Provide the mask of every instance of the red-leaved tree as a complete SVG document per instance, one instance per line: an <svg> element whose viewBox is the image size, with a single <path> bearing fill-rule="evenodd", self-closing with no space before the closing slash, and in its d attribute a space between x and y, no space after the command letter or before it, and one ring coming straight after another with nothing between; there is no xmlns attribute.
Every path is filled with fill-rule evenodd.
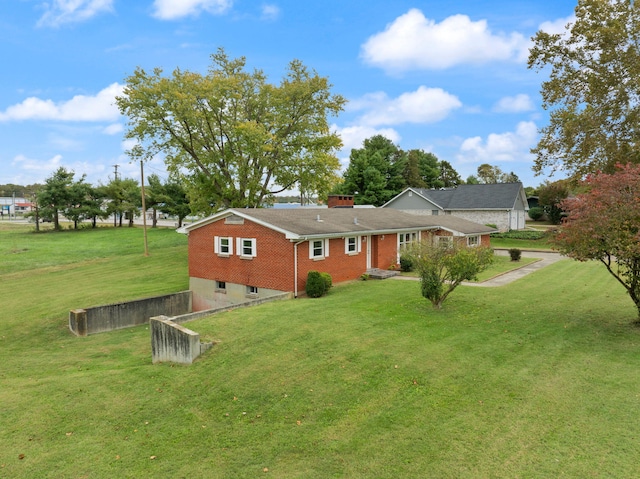
<svg viewBox="0 0 640 479"><path fill-rule="evenodd" d="M607 269L627 291L638 310L638 318L640 322L640 165L617 165L617 172L610 174L600 173L588 176L584 182L588 192L563 200L561 206L567 215L560 232L554 240L555 246L561 253L580 261L597 260L603 263Z"/></svg>

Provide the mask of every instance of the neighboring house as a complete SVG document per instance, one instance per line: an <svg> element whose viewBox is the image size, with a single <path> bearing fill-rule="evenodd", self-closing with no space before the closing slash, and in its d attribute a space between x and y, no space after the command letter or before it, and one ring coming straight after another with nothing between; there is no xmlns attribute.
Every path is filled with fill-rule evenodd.
<svg viewBox="0 0 640 479"><path fill-rule="evenodd" d="M435 189L407 188L381 207L386 208L391 208L413 214L426 215L450 215L466 219L481 224L495 225L501 231L524 229L527 213L529 208L522 183L512 183L482 184L459 185L455 188Z"/></svg>
<svg viewBox="0 0 640 479"><path fill-rule="evenodd" d="M430 217L407 214L390 209L371 208L367 209L345 208L315 209L300 208L296 209L229 209L177 230L188 235L190 289L193 293L193 309L200 310L244 302L249 298L263 298L289 291L295 296L304 291L308 272L314 270L329 273L335 283L356 279L372 268L387 269L398 264L400 251L405 244L429 237L440 242L461 241L468 245L489 245L489 234L496 229L451 216Z"/></svg>

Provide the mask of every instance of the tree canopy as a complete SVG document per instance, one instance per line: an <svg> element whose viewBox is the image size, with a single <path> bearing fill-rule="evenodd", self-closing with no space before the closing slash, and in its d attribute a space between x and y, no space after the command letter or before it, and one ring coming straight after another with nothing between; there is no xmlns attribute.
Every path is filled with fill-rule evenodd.
<svg viewBox="0 0 640 479"><path fill-rule="evenodd" d="M538 174L549 168L551 173L562 169L571 176L579 179L598 171L613 172L617 163L640 162L640 3L627 0L579 0L575 10L576 20L568 25L564 34L551 34L540 30L535 36L528 63L529 67L538 71L550 69L550 78L542 83L543 108L550 110L549 124L541 129L541 138L532 152L536 155L534 170Z"/></svg>
<svg viewBox="0 0 640 479"><path fill-rule="evenodd" d="M601 173L588 176L584 183L589 191L562 201L561 206L567 215L561 231L554 239L555 246L561 253L580 261L597 260L604 264L607 269L627 291L636 306L640 321L640 207L640 165L618 165L618 170L614 173Z"/></svg>
<svg viewBox="0 0 640 479"><path fill-rule="evenodd" d="M262 70L247 71L245 58L230 59L220 48L211 58L212 63L206 75L177 69L167 78L159 67L148 73L139 67L127 79L123 94L116 99L119 109L130 120L126 137L138 143L129 152L133 159L148 159L162 153L170 173L184 178L194 211L205 213L224 207L256 207L268 200L273 194L294 188L309 193L325 194L334 183L340 164L335 154L341 146L341 138L329 129L328 116L338 115L346 102L343 96L332 94L328 79L310 70L297 60L292 61L279 85L270 84Z"/></svg>
<svg viewBox="0 0 640 479"><path fill-rule="evenodd" d="M477 167L477 177L474 177L478 183L483 184L510 183L519 182L519 178L514 172L504 173L500 167L484 163Z"/></svg>
<svg viewBox="0 0 640 479"><path fill-rule="evenodd" d="M390 140L382 135L376 135L364 140L362 148L352 149L349 164L343 175L343 182L336 187L333 191L342 194L351 194L355 196L354 200L356 204L370 204L378 207L388 201L408 187L425 188L438 188L446 186L455 186L462 182L458 174L449 163L445 161L439 162L437 157L433 154L419 149L404 151Z"/></svg>

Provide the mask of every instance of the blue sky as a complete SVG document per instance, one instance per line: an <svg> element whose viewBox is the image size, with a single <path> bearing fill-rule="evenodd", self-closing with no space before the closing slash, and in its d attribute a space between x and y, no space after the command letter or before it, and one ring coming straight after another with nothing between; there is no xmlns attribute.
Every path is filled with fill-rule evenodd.
<svg viewBox="0 0 640 479"><path fill-rule="evenodd" d="M347 0L52 0L6 0L0 3L0 57L3 66L0 94L0 183L29 184L43 181L61 165L94 184L109 182L118 164L118 173L139 180L139 165L130 163L123 136L127 120L119 115L113 100L137 66L150 70L159 66L168 73L177 68L205 73L210 62L209 55L222 46L230 57L246 56L249 67L263 69L273 83L279 82L290 60L297 59L331 80L333 91L349 99L345 111L330 121L343 138L344 148L338 156L346 167L351 148L360 148L364 139L382 133L403 149L420 148L450 162L465 180L482 162L498 166L505 172L514 171L527 187L540 185L548 176L533 176L530 149L538 140L537 130L547 123L547 115L541 107L539 89L546 75L526 69L526 60L530 39L537 30L560 31L571 18L576 1L462 0L413 1ZM160 158L147 165L145 173L167 178Z"/></svg>

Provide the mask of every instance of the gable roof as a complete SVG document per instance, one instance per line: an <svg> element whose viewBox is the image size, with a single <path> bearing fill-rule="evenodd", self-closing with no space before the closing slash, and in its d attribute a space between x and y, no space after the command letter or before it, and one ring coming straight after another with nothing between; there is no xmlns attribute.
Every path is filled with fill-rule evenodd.
<svg viewBox="0 0 640 479"><path fill-rule="evenodd" d="M480 184L475 185L471 184L460 185L455 188L435 190L437 189L408 188L385 204L383 208L389 205L410 190L444 210L502 210L513 209L516 205L519 197L526 204L522 182L512 183Z"/></svg>
<svg viewBox="0 0 640 479"><path fill-rule="evenodd" d="M378 234L389 234L398 232L431 229L443 229L458 235L485 234L497 231L493 228L453 216L445 216L415 215L391 209L372 208L368 209L229 209L177 230L182 233L186 233L211 223L234 215L257 223L282 233L290 240L303 240L311 238L341 237L347 235Z"/></svg>

